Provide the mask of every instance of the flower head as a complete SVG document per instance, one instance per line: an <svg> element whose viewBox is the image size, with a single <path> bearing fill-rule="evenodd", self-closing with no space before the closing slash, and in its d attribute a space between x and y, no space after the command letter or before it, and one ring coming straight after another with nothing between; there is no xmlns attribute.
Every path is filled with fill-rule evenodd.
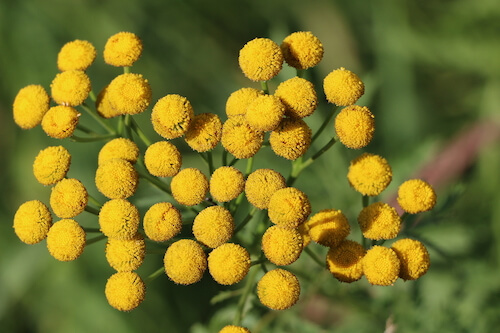
<svg viewBox="0 0 500 333"><path fill-rule="evenodd" d="M44 185L51 185L57 183L65 177L69 169L71 161L71 156L67 149L62 146L50 146L40 151L36 157L33 164L33 173L38 182Z"/></svg>
<svg viewBox="0 0 500 333"><path fill-rule="evenodd" d="M364 153L351 161L347 177L350 184L354 189L364 195L375 196L379 194L388 186L392 179L392 170L386 159L378 155Z"/></svg>
<svg viewBox="0 0 500 333"><path fill-rule="evenodd" d="M236 198L243 191L245 184L245 180L243 174L237 169L233 167L227 166L223 166L216 169L211 176L209 184L210 193L213 199L219 202L227 202L232 200Z"/></svg>
<svg viewBox="0 0 500 333"><path fill-rule="evenodd" d="M141 56L143 47L142 42L138 36L130 32L119 32L108 39L105 45L104 52L104 59L107 64L118 67L132 66Z"/></svg>
<svg viewBox="0 0 500 333"><path fill-rule="evenodd" d="M224 327L218 332L221 333L251 333L248 329L240 326L230 325Z"/></svg>
<svg viewBox="0 0 500 333"><path fill-rule="evenodd" d="M225 243L211 251L208 257L208 268L211 275L216 282L222 285L232 285L241 281L247 274L250 268L250 256L247 250L243 247L237 244Z"/></svg>
<svg viewBox="0 0 500 333"><path fill-rule="evenodd" d="M395 208L388 205L388 204L380 202L376 202L362 209L358 217L359 225L364 237L372 240L391 239L395 238L398 234L401 228L401 220Z"/></svg>
<svg viewBox="0 0 500 333"><path fill-rule="evenodd" d="M139 154L139 149L137 145L131 140L126 138L115 138L104 145L99 152L98 157L98 164L100 165L106 161L111 159L118 158L125 160L133 164L137 161Z"/></svg>
<svg viewBox="0 0 500 333"><path fill-rule="evenodd" d="M153 108L151 116L151 119L154 129L158 134L166 139L172 139L180 137L186 133L194 116L194 112L190 102L186 98L176 94L169 94L159 99Z"/></svg>
<svg viewBox="0 0 500 333"><path fill-rule="evenodd" d="M271 309L276 310L282 310L287 309L294 305L298 301L300 294L300 285L296 276L292 273L283 269L277 268L266 273L257 284L257 294L261 303Z"/></svg>
<svg viewBox="0 0 500 333"><path fill-rule="evenodd" d="M297 69L307 69L315 66L322 60L324 52L323 46L319 39L310 32L308 31L302 31L298 32L295 32L286 37L281 44L281 48L284 58L288 65Z"/></svg>
<svg viewBox="0 0 500 333"><path fill-rule="evenodd" d="M97 189L108 198L113 199L124 199L133 195L137 189L138 183L138 174L131 163L123 159L115 158L107 161L98 166L96 172L95 181Z"/></svg>
<svg viewBox="0 0 500 333"><path fill-rule="evenodd" d="M369 144L373 137L375 129L374 117L368 108L355 105L351 105L343 109L335 118L335 130L340 141L347 147L353 149L359 149L364 147Z"/></svg>
<svg viewBox="0 0 500 333"><path fill-rule="evenodd" d="M58 139L62 139L67 138L73 135L74 130L75 130L79 120L80 114L77 110L72 107L60 105L52 107L47 111L43 117L41 124L43 131L49 136Z"/></svg>
<svg viewBox="0 0 500 333"><path fill-rule="evenodd" d="M268 209L268 215L272 223L288 228L296 228L306 220L311 211L311 206L307 195L301 191L293 187L288 187L276 191L270 198Z"/></svg>
<svg viewBox="0 0 500 333"><path fill-rule="evenodd" d="M126 73L118 76L112 80L106 89L105 96L110 108L119 114L128 114L133 115L141 113L147 109L151 102L152 94L151 88L148 82L141 74Z"/></svg>
<svg viewBox="0 0 500 333"><path fill-rule="evenodd" d="M167 141L159 141L149 146L146 151L144 157L144 163L149 173L157 177L173 177L178 173L182 163L182 156L176 146Z"/></svg>
<svg viewBox="0 0 500 333"><path fill-rule="evenodd" d="M285 112L285 106L278 97L271 95L260 95L250 103L246 109L245 118L250 126L257 131L270 131L275 129L280 123Z"/></svg>
<svg viewBox="0 0 500 333"><path fill-rule="evenodd" d="M285 115L297 118L303 118L311 115L317 107L318 101L316 92L312 83L304 78L295 77L284 81L278 85L275 92L275 96L279 97L286 107Z"/></svg>
<svg viewBox="0 0 500 333"><path fill-rule="evenodd" d="M430 210L436 205L436 193L430 184L420 179L413 179L405 182L399 186L397 200L399 204L404 211L413 214Z"/></svg>
<svg viewBox="0 0 500 333"><path fill-rule="evenodd" d="M375 246L368 250L362 261L363 269L364 274L370 284L375 285L386 286L394 284L398 277L400 269L400 261L395 253L396 252L389 248L381 246Z"/></svg>
<svg viewBox="0 0 500 333"><path fill-rule="evenodd" d="M183 239L172 244L167 250L164 257L164 265L167 276L174 282L178 284L188 285L198 282L202 278L207 266L207 258L200 244L193 240Z"/></svg>
<svg viewBox="0 0 500 333"><path fill-rule="evenodd" d="M300 234L303 240L303 244L302 246L303 248L307 247L310 243L311 241L311 237L309 233L309 230L310 228L308 223L302 223L297 229L297 230Z"/></svg>
<svg viewBox="0 0 500 333"><path fill-rule="evenodd" d="M352 72L342 67L329 73L324 80L324 91L328 102L341 106L348 106L354 104L364 93L364 84L357 75Z"/></svg>
<svg viewBox="0 0 500 333"><path fill-rule="evenodd" d="M78 180L73 178L68 179L63 179L56 184L52 189L50 197L50 204L53 211L59 218L72 218L81 213L87 205L88 201L88 194L86 189L82 183Z"/></svg>
<svg viewBox="0 0 500 333"><path fill-rule="evenodd" d="M119 116L119 115L123 114L121 110L117 109L116 109L111 105L108 90L109 85L106 85L100 92L97 97L96 102L96 109L99 115L102 117L107 119Z"/></svg>
<svg viewBox="0 0 500 333"><path fill-rule="evenodd" d="M344 214L339 210L329 209L324 209L312 216L307 222L309 229L309 234L312 240L321 245L328 247L336 247L350 234L350 226L348 221Z"/></svg>
<svg viewBox="0 0 500 333"><path fill-rule="evenodd" d="M49 109L49 105L50 97L41 85L28 85L20 90L16 96L13 105L13 117L16 124L23 129L30 129L40 124L44 115Z"/></svg>
<svg viewBox="0 0 500 333"><path fill-rule="evenodd" d="M342 282L350 283L358 280L362 277L363 273L362 260L366 252L362 245L356 242L349 240L344 240L336 247L332 247L328 252L326 260L327 268L335 278Z"/></svg>
<svg viewBox="0 0 500 333"><path fill-rule="evenodd" d="M145 253L146 248L144 239L141 234L137 233L132 239L124 240L112 238L108 238L105 251L107 260L111 267L118 271L133 271L140 267L144 260L146 252Z"/></svg>
<svg viewBox="0 0 500 333"><path fill-rule="evenodd" d="M24 203L19 207L14 216L13 227L16 234L21 241L27 244L34 244L38 243L47 237L47 234L52 224L52 217L47 206L38 200L32 200Z"/></svg>
<svg viewBox="0 0 500 333"><path fill-rule="evenodd" d="M275 76L280 72L284 60L282 52L279 46L271 40L267 38L256 38L246 43L239 53L239 65L244 75L252 81L265 81L269 80Z"/></svg>
<svg viewBox="0 0 500 333"><path fill-rule="evenodd" d="M71 261L77 259L83 252L85 246L86 238L85 232L77 222L71 219L62 219L52 225L47 235L47 247L50 254L56 259L60 261Z"/></svg>
<svg viewBox="0 0 500 333"><path fill-rule="evenodd" d="M173 197L178 203L189 206L197 205L203 201L208 191L208 181L205 175L197 168L187 168L182 170L172 178L171 185L171 189Z"/></svg>
<svg viewBox="0 0 500 333"><path fill-rule="evenodd" d="M429 254L425 246L419 241L411 239L401 239L392 244L392 248L400 260L401 266L399 276L400 277L405 280L413 280L417 279L426 273L430 266L430 259Z"/></svg>
<svg viewBox="0 0 500 333"><path fill-rule="evenodd" d="M249 158L255 155L262 146L263 138L264 137L263 132L253 129L248 123L244 116L235 116L228 119L223 125L221 142L224 148L235 157L239 159Z"/></svg>
<svg viewBox="0 0 500 333"><path fill-rule="evenodd" d="M145 233L148 238L154 241L161 242L166 241L177 235L181 231L182 225L181 214L170 202L161 202L155 204L148 209L144 216L143 224Z"/></svg>
<svg viewBox="0 0 500 333"><path fill-rule="evenodd" d="M255 207L261 209L267 209L268 207L271 196L278 190L286 187L286 182L284 177L277 171L270 169L257 169L249 175L245 183L245 193L248 201Z"/></svg>
<svg viewBox="0 0 500 333"><path fill-rule="evenodd" d="M185 142L194 150L200 152L205 152L213 149L220 142L222 134L222 123L217 115L212 113L202 113L194 117L185 134Z"/></svg>
<svg viewBox="0 0 500 333"><path fill-rule="evenodd" d="M311 130L303 120L299 118L284 118L277 128L271 132L269 140L271 147L275 154L290 160L294 160L305 154L309 147L311 142L311 137L312 133Z"/></svg>
<svg viewBox="0 0 500 333"><path fill-rule="evenodd" d="M226 105L226 113L228 117L237 116L241 116L245 115L248 105L255 99L260 96L264 94L262 90L258 90L254 88L245 87L238 90L232 93L227 100Z"/></svg>
<svg viewBox="0 0 500 333"><path fill-rule="evenodd" d="M109 304L114 308L121 311L131 311L141 304L145 297L145 292L146 288L145 284L138 274L134 272L129 271L127 272L118 272L112 275L107 281L105 288L105 294Z"/></svg>
<svg viewBox="0 0 500 333"><path fill-rule="evenodd" d="M55 102L61 105L73 106L77 106L83 103L88 96L91 89L91 83L89 78L85 72L81 70L69 70L61 73L57 74L51 84L51 95Z"/></svg>
<svg viewBox="0 0 500 333"><path fill-rule="evenodd" d="M288 265L296 261L299 257L303 248L303 239L299 232L295 229L288 229L275 225L268 228L262 237L262 249L264 254L269 261L277 265L282 266Z"/></svg>
<svg viewBox="0 0 500 333"><path fill-rule="evenodd" d="M131 240L136 236L140 221L139 210L131 203L124 199L113 199L106 202L101 208L99 214L99 223L101 232L108 237L123 240Z"/></svg>
<svg viewBox="0 0 500 333"><path fill-rule="evenodd" d="M63 46L58 54L57 61L57 65L60 71L74 70L86 70L92 64L96 57L96 50L94 46L89 42L84 40L78 40L78 39L67 43Z"/></svg>
<svg viewBox="0 0 500 333"><path fill-rule="evenodd" d="M195 237L199 242L211 248L215 248L226 242L232 237L234 229L234 223L232 215L225 207L215 205L217 206L211 206L204 209L195 217L192 229Z"/></svg>

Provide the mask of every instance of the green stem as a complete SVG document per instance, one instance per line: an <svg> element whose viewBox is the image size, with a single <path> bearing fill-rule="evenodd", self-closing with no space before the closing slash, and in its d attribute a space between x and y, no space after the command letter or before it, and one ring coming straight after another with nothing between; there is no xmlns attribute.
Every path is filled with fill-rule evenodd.
<svg viewBox="0 0 500 333"><path fill-rule="evenodd" d="M227 166L227 160L228 154L227 150L224 149L222 155L222 164L223 166Z"/></svg>
<svg viewBox="0 0 500 333"><path fill-rule="evenodd" d="M102 207L102 204L92 196L90 195L88 195L88 197L89 201L93 203L95 205L100 208Z"/></svg>
<svg viewBox="0 0 500 333"><path fill-rule="evenodd" d="M89 96L91 100L95 103L97 100L97 98L93 90L92 89L89 93Z"/></svg>
<svg viewBox="0 0 500 333"><path fill-rule="evenodd" d="M235 157L234 156L232 160L228 165L229 166L233 166L237 162L240 160Z"/></svg>
<svg viewBox="0 0 500 333"><path fill-rule="evenodd" d="M362 198L362 204L363 208L367 207L369 205L369 201L370 197L366 195L363 195Z"/></svg>
<svg viewBox="0 0 500 333"><path fill-rule="evenodd" d="M209 170L209 174L212 175L214 171L214 167L213 160L212 152L210 151L206 151L207 159Z"/></svg>
<svg viewBox="0 0 500 333"><path fill-rule="evenodd" d="M254 157L253 156L247 159L247 163L245 173L245 178L248 177L248 176L252 171L254 161Z"/></svg>
<svg viewBox="0 0 500 333"><path fill-rule="evenodd" d="M94 135L94 136L99 135L88 128L82 125L83 124L78 124L76 128L76 129L81 131L87 134Z"/></svg>
<svg viewBox="0 0 500 333"><path fill-rule="evenodd" d="M83 228L83 230L87 233L101 233L101 232L100 228Z"/></svg>
<svg viewBox="0 0 500 333"><path fill-rule="evenodd" d="M74 135L70 137L70 141L71 140L75 142L89 142L104 141L116 137L116 134L109 134L107 135L103 135L88 137L82 138L84 137L79 137Z"/></svg>
<svg viewBox="0 0 500 333"><path fill-rule="evenodd" d="M305 247L304 250L304 252L310 256L317 264L323 268L325 268L325 262L321 261L318 257L309 247Z"/></svg>
<svg viewBox="0 0 500 333"><path fill-rule="evenodd" d="M85 103L81 105L82 108L104 128L108 131L109 134L113 134L116 135L116 131L111 127L94 111L86 104Z"/></svg>
<svg viewBox="0 0 500 333"><path fill-rule="evenodd" d="M252 218L253 217L257 210L257 208L255 207L253 207L241 223L235 228L234 233L235 234L239 232Z"/></svg>
<svg viewBox="0 0 500 333"><path fill-rule="evenodd" d="M152 142L145 134L134 119L131 118L131 124L132 128L134 131L139 137L143 142L145 145L149 147L152 143Z"/></svg>
<svg viewBox="0 0 500 333"><path fill-rule="evenodd" d="M162 267L157 270L151 274L147 277L146 277L144 281L146 284L149 283L154 280L165 272L165 269L163 265Z"/></svg>
<svg viewBox="0 0 500 333"><path fill-rule="evenodd" d="M162 191L170 195L171 196L172 194L169 188L166 184L159 180L145 173L141 172L139 172L139 175L140 177L145 179L153 185Z"/></svg>
<svg viewBox="0 0 500 333"><path fill-rule="evenodd" d="M318 130L314 135L312 138L311 142L311 146L314 143L316 139L317 139L327 126L331 119L332 119L336 112L339 107L337 106L335 106Z"/></svg>
<svg viewBox="0 0 500 333"><path fill-rule="evenodd" d="M97 242L107 238L105 235L100 235L96 237L86 241L86 246L90 245Z"/></svg>
<svg viewBox="0 0 500 333"><path fill-rule="evenodd" d="M268 83L267 81L262 81L260 82L261 84L261 88L264 92L264 94L269 94L269 90Z"/></svg>
<svg viewBox="0 0 500 333"><path fill-rule="evenodd" d="M263 259L262 257L258 259L251 262L250 266L259 265L264 263L268 260L264 257Z"/></svg>
<svg viewBox="0 0 500 333"><path fill-rule="evenodd" d="M241 323L243 317L243 313L246 302L254 284L254 283L258 269L253 268L255 269L250 269L250 271L248 275L247 274L247 279L246 283L244 287L243 293L240 297L239 302L238 300L237 310L236 314L233 320L233 325L239 326Z"/></svg>
<svg viewBox="0 0 500 333"><path fill-rule="evenodd" d="M124 66L123 68L124 74L126 74L130 73L130 66Z"/></svg>
<svg viewBox="0 0 500 333"><path fill-rule="evenodd" d="M127 138L132 140L132 127L131 123L132 119L130 114L127 114L121 117L124 117L123 123L124 121L124 136Z"/></svg>
<svg viewBox="0 0 500 333"><path fill-rule="evenodd" d="M296 72L297 77L302 78L303 78L304 74L305 74L305 70L301 69L297 69Z"/></svg>
<svg viewBox="0 0 500 333"><path fill-rule="evenodd" d="M97 216L99 216L99 209L94 208L89 206L87 206L85 207L85 211L86 211Z"/></svg>

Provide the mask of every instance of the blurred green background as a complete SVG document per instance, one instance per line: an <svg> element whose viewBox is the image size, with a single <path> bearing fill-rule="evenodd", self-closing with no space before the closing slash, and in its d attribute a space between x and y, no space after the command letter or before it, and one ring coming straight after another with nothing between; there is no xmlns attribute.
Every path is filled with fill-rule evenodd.
<svg viewBox="0 0 500 333"><path fill-rule="evenodd" d="M497 0L375 1L289 1L113 0L30 0L0 1L0 155L4 161L0 165L0 222L0 331L5 332L215 332L233 319L236 298L211 305L209 300L222 289L207 276L197 285L186 287L174 286L164 275L149 284L145 303L130 313L120 313L108 305L103 292L106 280L113 272L103 256L104 243L91 245L77 261L63 264L50 257L43 242L31 247L20 242L12 231L12 218L20 203L37 198L48 204L50 190L37 183L30 168L38 150L61 142L47 137L39 127L23 132L12 121L11 104L18 90L29 84L42 84L47 90L57 71L56 58L61 46L74 39L86 39L95 45L100 55L88 72L96 93L121 71L104 64L101 54L107 38L120 31L133 31L144 40L144 53L132 70L143 74L153 86L153 101L169 93L178 93L190 99L196 113L213 112L225 119L224 106L229 93L245 86L259 87L242 76L237 63L238 50L254 37L270 37L278 43L292 31L311 31L322 40L326 52L323 62L305 76L316 84L320 99L324 99L321 86L323 76L342 65L358 74L366 84L366 94L358 103L369 106L376 117L376 139L364 150L385 156L393 166L394 180L381 199L391 201L399 183L418 174L435 184L439 197L437 209L413 220L412 234L425 241L431 254L432 265L429 273L416 282L398 282L392 287L372 287L364 279L351 285L341 284L305 256L289 268L299 274L303 289L300 304L284 312L266 311L253 296L255 306L242 322L254 332L495 332L500 324L500 151L499 146L500 76L500 7ZM360 153L336 145L301 177L295 185L310 195L314 212L327 208L343 209L354 227L361 199L349 186L345 177L349 161ZM69 176L79 178L95 196L99 197L92 180L101 143L78 144L62 141L74 156ZM257 155L256 167L273 167L287 175L289 164L265 150ZM145 183L133 200L142 209L164 198ZM161 265L161 256L150 255L138 272L145 277ZM314 131L331 108L324 103L307 121ZM189 151L181 141L177 141L185 157L185 166L201 166L201 160ZM295 75L287 68L269 84L272 91L279 82ZM155 140L160 139L150 129L147 112L136 118ZM86 212L76 219L84 225L96 226L96 218ZM313 246L313 250L323 257L326 249ZM312 150L328 140L330 130ZM92 121L83 117L81 121L92 126ZM244 169L244 161L236 165Z"/></svg>

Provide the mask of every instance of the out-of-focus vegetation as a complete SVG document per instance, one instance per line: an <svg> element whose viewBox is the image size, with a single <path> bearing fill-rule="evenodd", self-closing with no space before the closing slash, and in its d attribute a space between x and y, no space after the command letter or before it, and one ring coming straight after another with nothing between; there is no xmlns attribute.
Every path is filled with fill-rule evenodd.
<svg viewBox="0 0 500 333"><path fill-rule="evenodd" d="M60 263L48 255L44 242L33 246L22 244L12 231L12 218L20 203L37 198L47 203L50 190L37 183L30 168L38 150L59 142L46 136L39 127L23 132L12 121L11 104L18 90L29 84L41 84L48 89L57 71L56 58L61 46L74 39L87 39L101 52L108 37L119 31L132 31L144 39L144 53L133 69L151 82L154 101L169 93L178 93L190 99L196 113L216 112L225 120L224 103L231 92L245 86L259 87L242 76L237 63L238 50L254 37L269 37L279 43L289 32L310 30L324 42L325 58L308 76L321 92L322 77L342 65L358 74L366 84L366 95L357 103L369 106L376 117L376 136L366 150L386 156L394 170L394 180L382 199L390 200L398 185L425 167L437 185L438 207L414 223L419 226L411 231L423 239L430 250L432 265L429 273L416 282L398 282L392 287L371 287L365 280L351 285L338 283L326 270L320 273L306 255L290 268L304 273L299 276L303 287L300 305L283 312L271 312L262 307L250 312L242 323L257 332L381 332L388 327L387 332L493 332L500 326L500 123L500 7L497 0L417 1L380 0L376 1L233 1L167 0L123 1L119 0L99 1L26 0L0 1L0 147L3 162L0 166L0 327L4 332L216 332L222 325L230 323L235 310L234 302L223 301L211 306L210 301L220 288L208 277L192 287L175 286L164 275L150 284L145 302L131 313L121 313L108 306L103 291L106 280L113 272L103 256L104 244L92 244L76 262ZM336 145L295 183L311 197L314 212L327 208L342 209L354 224L362 201L349 186L345 177L349 160L360 153ZM69 176L77 177L96 194L93 179L100 144L68 144L74 156ZM88 72L96 93L121 71L105 65L100 55ZM431 173L440 168L431 162L442 155L442 149L462 135L464 145L439 161L457 167L454 172ZM331 108L325 104L307 121L314 130ZM147 275L161 265L161 257L149 258L138 272ZM145 207L149 204L145 188L135 199ZM154 136L145 113L137 119ZM96 224L95 217L83 212L82 223ZM290 78L294 71L284 70L278 79ZM260 158L255 167L269 166L265 158ZM281 161L277 168L287 174L288 167ZM199 161L185 157L185 165L194 165ZM325 256L325 248L313 247L318 255ZM474 136L464 134L479 123Z"/></svg>

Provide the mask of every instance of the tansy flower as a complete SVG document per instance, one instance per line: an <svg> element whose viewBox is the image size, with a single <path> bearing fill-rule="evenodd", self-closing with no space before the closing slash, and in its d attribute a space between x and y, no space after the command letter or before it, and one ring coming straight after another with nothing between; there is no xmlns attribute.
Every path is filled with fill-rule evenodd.
<svg viewBox="0 0 500 333"><path fill-rule="evenodd" d="M280 72L284 60L282 52L279 46L271 40L267 38L256 38L246 43L239 53L239 65L244 75L252 81L265 81L269 80L275 76Z"/></svg>
<svg viewBox="0 0 500 333"><path fill-rule="evenodd" d="M402 209L407 213L414 214L430 210L436 205L436 195L434 189L426 182L420 179L413 179L405 182L399 186L397 200Z"/></svg>
<svg viewBox="0 0 500 333"><path fill-rule="evenodd" d="M211 196L215 201L222 202L227 202L232 200L236 198L243 191L245 184L245 180L243 174L237 169L233 167L227 166L223 166L216 169L211 176L209 184L209 188Z"/></svg>
<svg viewBox="0 0 500 333"><path fill-rule="evenodd" d="M276 129L272 131L269 140L271 147L275 154L290 160L294 160L305 154L309 147L311 142L311 137L312 133L311 130L303 120L299 118L296 119L292 118L285 118Z"/></svg>
<svg viewBox="0 0 500 333"><path fill-rule="evenodd" d="M60 71L74 70L86 70L92 64L96 57L96 50L94 46L89 42L84 40L78 40L78 39L67 43L63 46L58 54L57 61L57 65Z"/></svg>
<svg viewBox="0 0 500 333"><path fill-rule="evenodd" d="M47 247L50 254L56 259L60 261L71 261L77 259L83 252L85 246L86 238L85 232L77 222L71 219L62 219L52 225L47 235Z"/></svg>
<svg viewBox="0 0 500 333"><path fill-rule="evenodd" d="M119 32L108 39L105 45L104 52L104 60L107 64L118 67L126 67L131 66L138 60L141 55L143 47L142 42L138 36L130 32Z"/></svg>
<svg viewBox="0 0 500 333"><path fill-rule="evenodd" d="M101 208L99 214L99 219L100 231L109 238L113 238L121 240L131 240L136 236L140 221L139 211L135 206L125 199L113 199L106 202Z"/></svg>
<svg viewBox="0 0 500 333"><path fill-rule="evenodd" d="M16 96L13 105L13 117L16 124L23 129L30 129L40 124L44 115L49 109L49 105L50 97L41 85L28 85L20 90Z"/></svg>
<svg viewBox="0 0 500 333"><path fill-rule="evenodd" d="M190 102L186 98L176 94L169 94L159 99L153 108L151 116L151 119L154 129L158 134L166 139L172 139L180 137L186 133L194 116L194 112Z"/></svg>
<svg viewBox="0 0 500 333"><path fill-rule="evenodd" d="M339 210L329 209L324 209L312 216L306 223L309 228L309 234L312 240L321 245L328 247L336 247L350 234L350 226L348 221L344 214Z"/></svg>
<svg viewBox="0 0 500 333"><path fill-rule="evenodd" d="M52 189L50 197L50 204L54 214L61 218L71 218L83 212L88 202L88 194L86 189L82 183L78 180L73 178L68 179L63 179L55 185Z"/></svg>
<svg viewBox="0 0 500 333"><path fill-rule="evenodd" d="M69 106L77 106L82 104L88 96L91 89L91 83L89 78L86 73L81 70L69 70L61 73L57 74L51 84L51 95L53 99L57 104Z"/></svg>
<svg viewBox="0 0 500 333"><path fill-rule="evenodd" d="M249 125L244 116L235 116L228 119L223 125L221 142L224 148L235 157L239 159L249 158L255 155L261 147L263 141L264 133L254 129Z"/></svg>
<svg viewBox="0 0 500 333"><path fill-rule="evenodd" d="M369 144L373 137L375 129L374 117L368 108L355 105L351 105L343 109L335 118L335 130L340 141L347 147L353 149L359 149L364 147Z"/></svg>
<svg viewBox="0 0 500 333"><path fill-rule="evenodd" d="M224 327L218 332L221 333L251 333L248 329L240 326L230 325Z"/></svg>
<svg viewBox="0 0 500 333"><path fill-rule="evenodd" d="M161 242L166 241L177 235L181 231L182 225L181 214L170 202L161 202L155 204L148 209L144 216L143 224L145 233L148 238L154 241Z"/></svg>
<svg viewBox="0 0 500 333"><path fill-rule="evenodd" d="M173 177L178 173L182 163L182 156L176 146L169 142L165 141L159 141L149 146L146 151L144 157L144 163L149 173L157 177Z"/></svg>
<svg viewBox="0 0 500 333"><path fill-rule="evenodd" d="M32 200L24 203L19 207L14 216L13 223L13 227L16 234L21 241L27 244L35 244L45 239L52 224L52 217L47 206L38 200Z"/></svg>
<svg viewBox="0 0 500 333"><path fill-rule="evenodd" d="M248 273L250 266L250 256L247 250L238 244L225 243L211 251L208 257L208 268L211 275L216 282L222 285L231 285L240 282Z"/></svg>
<svg viewBox="0 0 500 333"><path fill-rule="evenodd" d="M384 286L393 285L398 277L400 269L400 261L395 253L396 252L389 248L381 246L375 246L368 250L362 261L363 269L364 274L370 284Z"/></svg>
<svg viewBox="0 0 500 333"><path fill-rule="evenodd" d="M201 113L203 114L195 115L185 134L185 141L192 149L198 152L205 152L213 149L220 141L222 134L222 123L217 115L212 113Z"/></svg>
<svg viewBox="0 0 500 333"><path fill-rule="evenodd" d="M60 139L68 138L73 135L74 130L75 130L79 120L80 114L77 110L72 107L60 105L52 107L47 111L43 117L41 124L43 131L49 136L53 138Z"/></svg>
<svg viewBox="0 0 500 333"><path fill-rule="evenodd" d="M401 228L401 220L395 208L388 205L388 204L380 202L376 202L362 209L358 217L359 225L364 237L372 240L391 239L395 238L398 234Z"/></svg>
<svg viewBox="0 0 500 333"><path fill-rule="evenodd" d="M364 93L364 84L357 75L352 72L342 67L329 73L324 80L324 91L328 102L341 106L348 106L354 104Z"/></svg>
<svg viewBox="0 0 500 333"><path fill-rule="evenodd" d="M268 228L262 237L262 249L264 254L269 261L280 266L288 265L296 261L299 257L303 248L303 240L299 232L294 229L287 229L276 225Z"/></svg>
<svg viewBox="0 0 500 333"><path fill-rule="evenodd" d="M71 156L67 149L62 146L50 146L40 151L36 157L33 164L33 173L38 182L44 185L51 185L56 183L65 177L69 169L71 161Z"/></svg>
<svg viewBox="0 0 500 333"><path fill-rule="evenodd" d="M318 100L316 92L312 83L304 78L295 77L279 84L275 91L274 95L280 98L286 108L285 114L290 117L303 118L311 115L317 107Z"/></svg>
<svg viewBox="0 0 500 333"><path fill-rule="evenodd" d="M133 195L137 189L138 183L138 174L131 163L122 159L110 159L97 167L95 179L96 187L102 194L111 199L124 199Z"/></svg>
<svg viewBox="0 0 500 333"><path fill-rule="evenodd" d="M102 117L107 119L118 116L122 114L122 111L118 109L113 108L110 102L109 94L108 93L108 89L109 85L105 86L98 95L96 101L96 109L99 115Z"/></svg>
<svg viewBox="0 0 500 333"><path fill-rule="evenodd" d="M307 247L310 243L311 242L311 238L309 234L309 228L310 230L308 223L302 223L297 229L297 230L300 234L303 240L303 244L302 246L303 248Z"/></svg>
<svg viewBox="0 0 500 333"><path fill-rule="evenodd" d="M104 145L99 152L98 157L98 165L100 165L106 161L111 159L118 158L123 159L133 164L137 161L139 154L139 149L137 145L131 140L126 138L115 138Z"/></svg>
<svg viewBox="0 0 500 333"><path fill-rule="evenodd" d="M144 239L141 234L137 233L131 240L123 240L112 238L108 238L105 250L107 260L111 267L120 272L125 271L133 271L140 267L144 260L146 247Z"/></svg>
<svg viewBox="0 0 500 333"><path fill-rule="evenodd" d="M127 73L118 76L112 80L106 89L106 98L109 102L109 106L121 114L128 114L133 115L141 113L146 110L151 102L152 92L148 80L144 79L141 74Z"/></svg>
<svg viewBox="0 0 500 333"><path fill-rule="evenodd" d="M336 247L332 247L328 252L326 260L327 268L335 278L342 282L350 283L358 280L362 277L363 273L362 260L366 252L362 245L356 242L349 240L344 240Z"/></svg>
<svg viewBox="0 0 500 333"><path fill-rule="evenodd" d="M245 115L247 107L252 101L258 97L263 95L265 93L261 90L258 90L254 88L245 87L238 90L232 93L229 97L226 102L226 113L228 118L234 116L241 116Z"/></svg>
<svg viewBox="0 0 500 333"><path fill-rule="evenodd" d="M316 66L323 58L324 51L323 46L319 39L310 32L299 31L301 32L295 32L286 37L281 44L281 48L284 58L288 65L301 70Z"/></svg>
<svg viewBox="0 0 500 333"><path fill-rule="evenodd" d="M131 311L141 304L145 297L145 284L138 274L130 271L131 272L118 272L112 275L107 281L105 288L105 294L109 304L114 308L121 311Z"/></svg>
<svg viewBox="0 0 500 333"><path fill-rule="evenodd" d="M195 217L192 228L195 238L201 243L211 248L215 248L226 242L232 237L234 229L234 223L232 215L225 207L215 205L217 206L211 206L204 209Z"/></svg>
<svg viewBox="0 0 500 333"><path fill-rule="evenodd" d="M164 257L164 261L165 271L168 277L174 282L178 284L188 285L198 282L202 278L207 266L207 258L200 244L193 240L183 239L172 244L167 250Z"/></svg>
<svg viewBox="0 0 500 333"><path fill-rule="evenodd" d="M171 187L172 194L175 200L182 205L193 206L199 204L204 200L208 190L208 181L205 175L197 168L189 168L182 170L172 178Z"/></svg>
<svg viewBox="0 0 500 333"><path fill-rule="evenodd" d="M347 177L350 184L354 189L364 195L371 196L375 196L379 194L388 186L392 179L392 170L386 159L378 155L363 153L363 154L351 161Z"/></svg>
<svg viewBox="0 0 500 333"><path fill-rule="evenodd" d="M311 206L308 198L305 193L293 187L288 187L276 191L270 198L268 209L268 216L273 223L286 228L296 228L306 220L311 211Z"/></svg>
<svg viewBox="0 0 500 333"><path fill-rule="evenodd" d="M287 309L294 305L298 301L300 294L300 285L296 276L288 271L279 268L267 272L259 281L257 285L257 294L261 303L271 309L276 310L282 310Z"/></svg>
<svg viewBox="0 0 500 333"><path fill-rule="evenodd" d="M430 266L430 259L429 254L425 246L419 241L411 239L401 239L392 244L392 248L400 260L401 266L399 276L400 277L405 280L413 280L417 279L426 273Z"/></svg>
<svg viewBox="0 0 500 333"><path fill-rule="evenodd" d="M282 119L285 111L285 106L278 97L271 95L262 95L253 100L248 106L245 114L245 118L251 127L258 131L269 131L273 130L278 126Z"/></svg>
<svg viewBox="0 0 500 333"><path fill-rule="evenodd" d="M271 196L278 190L286 187L286 179L278 172L271 169L257 169L248 176L245 185L245 193L248 201L255 207L261 209L267 209L268 207Z"/></svg>

